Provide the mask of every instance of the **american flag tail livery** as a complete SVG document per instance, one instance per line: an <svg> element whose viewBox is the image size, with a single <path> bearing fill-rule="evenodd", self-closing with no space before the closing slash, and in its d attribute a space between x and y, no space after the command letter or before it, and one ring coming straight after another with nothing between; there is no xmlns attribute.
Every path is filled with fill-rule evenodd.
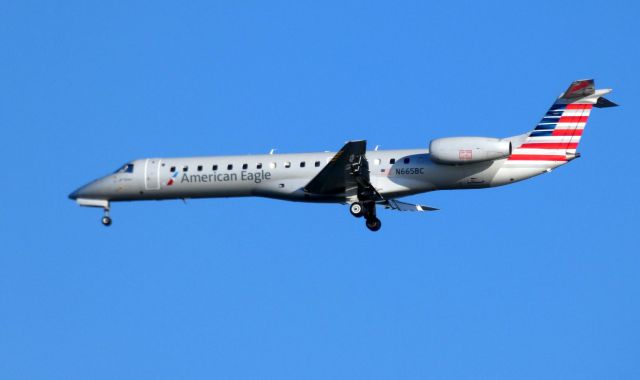
<svg viewBox="0 0 640 380"><path fill-rule="evenodd" d="M593 106L599 108L618 106L603 97L612 89L604 89L596 90L592 79L574 81L565 92L556 100L533 130L526 137L520 146L516 146L508 160L509 164L517 166L544 166L553 168L580 156L576 151Z"/></svg>

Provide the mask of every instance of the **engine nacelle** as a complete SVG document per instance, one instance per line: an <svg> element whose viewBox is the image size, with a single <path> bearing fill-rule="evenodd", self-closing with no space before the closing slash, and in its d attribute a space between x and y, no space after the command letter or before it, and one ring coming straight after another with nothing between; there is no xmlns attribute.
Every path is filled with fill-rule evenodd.
<svg viewBox="0 0 640 380"><path fill-rule="evenodd" d="M453 137L449 138L442 138L431 140L429 148L431 161L439 164L458 165L475 163L487 161L491 161L508 157L511 153L512 149L511 142L502 140L496 138L476 137Z"/></svg>

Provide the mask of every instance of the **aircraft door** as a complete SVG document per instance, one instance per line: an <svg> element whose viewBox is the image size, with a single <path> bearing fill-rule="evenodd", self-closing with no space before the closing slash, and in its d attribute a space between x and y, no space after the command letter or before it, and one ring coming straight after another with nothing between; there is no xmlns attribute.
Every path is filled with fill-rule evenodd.
<svg viewBox="0 0 640 380"><path fill-rule="evenodd" d="M160 186L160 159L147 159L145 165L145 190L159 190Z"/></svg>

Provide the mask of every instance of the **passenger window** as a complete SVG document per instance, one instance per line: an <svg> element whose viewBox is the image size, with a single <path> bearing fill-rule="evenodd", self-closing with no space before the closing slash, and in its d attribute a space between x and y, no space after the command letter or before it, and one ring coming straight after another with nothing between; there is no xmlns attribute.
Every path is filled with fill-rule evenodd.
<svg viewBox="0 0 640 380"><path fill-rule="evenodd" d="M394 163L395 165L395 158L391 158L389 162L389 163L393 165Z"/></svg>
<svg viewBox="0 0 640 380"><path fill-rule="evenodd" d="M200 165L197 167L197 171L200 171L198 172L202 171L203 167L204 166Z"/></svg>
<svg viewBox="0 0 640 380"><path fill-rule="evenodd" d="M248 164L244 163L246 164L243 164L242 169L245 170L248 168Z"/></svg>
<svg viewBox="0 0 640 380"><path fill-rule="evenodd" d="M374 162L375 165L380 165L381 161L380 159L375 159Z"/></svg>
<svg viewBox="0 0 640 380"><path fill-rule="evenodd" d="M258 163L256 166L257 169L262 169L262 163Z"/></svg>
<svg viewBox="0 0 640 380"><path fill-rule="evenodd" d="M404 164L409 164L410 162L410 158L404 158Z"/></svg>
<svg viewBox="0 0 640 380"><path fill-rule="evenodd" d="M315 161L315 167L319 167L320 165L320 161Z"/></svg>
<svg viewBox="0 0 640 380"><path fill-rule="evenodd" d="M304 168L306 164L305 163L303 160L301 163L300 161L300 167L303 168Z"/></svg>
<svg viewBox="0 0 640 380"><path fill-rule="evenodd" d="M286 168L290 168L291 166L291 162L288 162L288 161L284 163L284 167Z"/></svg>
<svg viewBox="0 0 640 380"><path fill-rule="evenodd" d="M228 164L227 168L228 170L232 170L233 169L233 165L232 164Z"/></svg>
<svg viewBox="0 0 640 380"><path fill-rule="evenodd" d="M170 172L175 172L176 168L177 167L173 166L170 168Z"/></svg>
<svg viewBox="0 0 640 380"><path fill-rule="evenodd" d="M218 165L216 164L215 164L212 166L212 170L215 171L219 170L218 169Z"/></svg>
<svg viewBox="0 0 640 380"><path fill-rule="evenodd" d="M183 168L183 172L187 172L188 170L188 166L184 166Z"/></svg>
<svg viewBox="0 0 640 380"><path fill-rule="evenodd" d="M275 169L277 165L275 164L277 163L274 162L270 163L270 167L271 169Z"/></svg>

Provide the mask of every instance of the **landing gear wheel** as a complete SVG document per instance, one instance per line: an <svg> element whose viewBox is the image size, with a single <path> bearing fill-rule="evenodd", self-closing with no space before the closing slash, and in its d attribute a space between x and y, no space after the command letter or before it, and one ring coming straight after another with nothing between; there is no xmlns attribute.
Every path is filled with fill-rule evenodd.
<svg viewBox="0 0 640 380"><path fill-rule="evenodd" d="M112 219L108 216L104 216L101 221L104 226L110 226L112 223Z"/></svg>
<svg viewBox="0 0 640 380"><path fill-rule="evenodd" d="M360 203L359 202L355 202L350 205L350 213L355 217L359 218L363 216L364 214L364 209Z"/></svg>
<svg viewBox="0 0 640 380"><path fill-rule="evenodd" d="M366 220L366 227L372 231L375 231L373 232L380 230L381 226L381 222L377 217L373 217Z"/></svg>

